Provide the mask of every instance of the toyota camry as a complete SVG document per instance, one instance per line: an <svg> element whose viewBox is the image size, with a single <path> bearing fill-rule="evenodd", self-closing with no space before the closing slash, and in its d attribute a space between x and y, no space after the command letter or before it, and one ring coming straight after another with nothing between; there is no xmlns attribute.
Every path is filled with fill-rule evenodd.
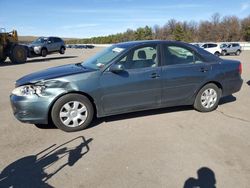
<svg viewBox="0 0 250 188"><path fill-rule="evenodd" d="M233 94L241 89L242 83L241 74L242 70L242 66L239 61L222 59L198 47L181 42L171 41L138 41L119 43L105 49L91 58L83 62L51 68L41 71L33 73L23 77L16 81L16 87L12 92L10 99L15 117L22 122L34 124L47 124L51 122L60 129L69 132L81 130L87 127L92 122L94 117L101 117L143 110L184 105L192 105L197 111L204 112L209 112L216 109L221 97Z"/></svg>

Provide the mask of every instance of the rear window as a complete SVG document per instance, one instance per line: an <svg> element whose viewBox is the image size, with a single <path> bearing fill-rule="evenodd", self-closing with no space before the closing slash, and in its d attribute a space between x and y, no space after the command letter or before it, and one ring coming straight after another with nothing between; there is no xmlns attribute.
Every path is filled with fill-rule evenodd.
<svg viewBox="0 0 250 188"><path fill-rule="evenodd" d="M237 44L232 44L233 47L239 47L241 45Z"/></svg>
<svg viewBox="0 0 250 188"><path fill-rule="evenodd" d="M194 46L194 47L200 55L201 55L205 62L217 62L222 60L218 57L201 48Z"/></svg>
<svg viewBox="0 0 250 188"><path fill-rule="evenodd" d="M54 42L60 42L63 41L59 38L53 38L54 40Z"/></svg>

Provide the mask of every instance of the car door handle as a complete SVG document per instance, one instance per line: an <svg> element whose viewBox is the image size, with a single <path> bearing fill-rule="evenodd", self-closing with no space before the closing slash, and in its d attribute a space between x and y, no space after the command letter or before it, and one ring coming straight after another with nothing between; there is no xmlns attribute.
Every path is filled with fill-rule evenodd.
<svg viewBox="0 0 250 188"><path fill-rule="evenodd" d="M151 78L159 78L160 76L156 73L152 73L151 76Z"/></svg>
<svg viewBox="0 0 250 188"><path fill-rule="evenodd" d="M205 67L201 67L200 70L201 72L205 72L209 71L209 69Z"/></svg>

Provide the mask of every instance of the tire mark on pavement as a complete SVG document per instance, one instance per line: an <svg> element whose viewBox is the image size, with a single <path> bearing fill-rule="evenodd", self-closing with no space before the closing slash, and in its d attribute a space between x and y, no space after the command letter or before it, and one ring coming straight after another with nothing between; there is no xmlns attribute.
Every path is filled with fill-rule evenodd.
<svg viewBox="0 0 250 188"><path fill-rule="evenodd" d="M223 116L233 119L245 122L250 123L250 120L245 119L238 117L227 114L226 113L222 111L216 110L218 112L222 114Z"/></svg>

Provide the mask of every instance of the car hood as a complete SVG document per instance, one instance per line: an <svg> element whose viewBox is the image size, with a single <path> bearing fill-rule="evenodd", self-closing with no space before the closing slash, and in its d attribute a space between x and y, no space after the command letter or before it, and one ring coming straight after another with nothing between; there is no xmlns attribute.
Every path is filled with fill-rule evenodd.
<svg viewBox="0 0 250 188"><path fill-rule="evenodd" d="M31 83L35 83L39 81L42 81L55 78L71 75L76 74L94 71L93 69L88 69L84 67L83 67L79 64L72 64L68 65L65 65L51 68L33 73L25 76L21 78L16 81L16 87L27 84Z"/></svg>

